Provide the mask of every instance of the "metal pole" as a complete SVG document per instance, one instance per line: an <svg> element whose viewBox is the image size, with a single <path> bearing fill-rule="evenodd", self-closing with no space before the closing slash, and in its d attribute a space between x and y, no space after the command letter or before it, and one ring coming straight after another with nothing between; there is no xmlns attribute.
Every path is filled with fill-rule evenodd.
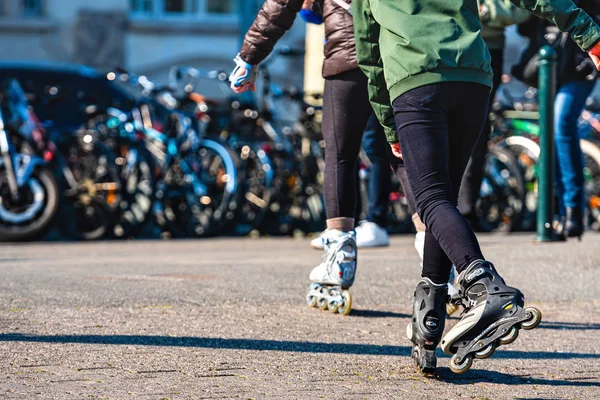
<svg viewBox="0 0 600 400"><path fill-rule="evenodd" d="M539 52L539 89L538 93L540 116L540 156L538 174L538 197L537 220L537 233L536 242L547 242L556 240L552 225L554 214L553 208L554 198L553 184L554 172L554 104L556 92L556 74L557 54L551 46L543 46Z"/></svg>

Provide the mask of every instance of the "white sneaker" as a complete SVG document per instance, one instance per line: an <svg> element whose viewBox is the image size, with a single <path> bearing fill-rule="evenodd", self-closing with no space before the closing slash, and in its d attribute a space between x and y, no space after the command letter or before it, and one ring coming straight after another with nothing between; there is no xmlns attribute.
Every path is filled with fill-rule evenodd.
<svg viewBox="0 0 600 400"><path fill-rule="evenodd" d="M379 247L389 246L389 235L386 229L381 227L375 223L367 221L362 221L356 229L356 240L358 248Z"/></svg>
<svg viewBox="0 0 600 400"><path fill-rule="evenodd" d="M326 253L321 264L314 268L309 275L309 280L314 283L339 286L345 289L349 288L354 282L356 267L357 252L355 232L344 232L336 230L328 230L325 243Z"/></svg>

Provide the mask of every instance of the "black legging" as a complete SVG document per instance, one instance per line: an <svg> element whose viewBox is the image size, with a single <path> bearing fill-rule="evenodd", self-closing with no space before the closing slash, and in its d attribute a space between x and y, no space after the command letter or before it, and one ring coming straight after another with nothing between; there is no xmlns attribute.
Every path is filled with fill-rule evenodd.
<svg viewBox="0 0 600 400"><path fill-rule="evenodd" d="M360 70L356 69L326 79L325 83L323 103L323 134L326 145L325 150L325 162L324 195L327 218L354 218L356 205L356 169L363 133L372 111L369 101L367 88L368 84L367 78Z"/></svg>
<svg viewBox="0 0 600 400"><path fill-rule="evenodd" d="M414 194L419 215L427 228L426 234L422 276L440 284L448 281L452 264L456 266L459 272L465 269L470 263L483 257L479 244L471 228L456 207L462 177L474 146L480 135L487 116L490 88L481 84L462 82L446 82L420 87L403 94L394 100L393 105L400 143L410 184Z"/></svg>

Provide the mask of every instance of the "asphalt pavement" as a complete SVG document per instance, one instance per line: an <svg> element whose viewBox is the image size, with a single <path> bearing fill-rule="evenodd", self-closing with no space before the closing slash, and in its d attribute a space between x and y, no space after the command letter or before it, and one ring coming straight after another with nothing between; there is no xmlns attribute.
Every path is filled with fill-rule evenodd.
<svg viewBox="0 0 600 400"><path fill-rule="evenodd" d="M534 331L522 331L516 342L500 348L489 360L475 360L470 372L459 376L449 371L449 357L439 352L439 377L423 377L414 369L404 328L410 319L411 299L420 271L411 236L394 237L389 248L360 251L357 279L353 287L354 309L347 318L306 307L307 274L321 259L321 253L310 249L308 239L229 239L0 245L0 399L462 399L600 399L600 234L590 232L579 242L533 245L532 234L481 236L482 248L510 285L519 287L526 294L526 302L543 310L543 323Z"/></svg>

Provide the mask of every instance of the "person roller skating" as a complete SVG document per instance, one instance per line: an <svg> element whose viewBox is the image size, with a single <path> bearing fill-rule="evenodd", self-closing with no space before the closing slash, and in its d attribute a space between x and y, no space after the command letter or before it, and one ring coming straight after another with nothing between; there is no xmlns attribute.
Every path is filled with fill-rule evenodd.
<svg viewBox="0 0 600 400"><path fill-rule="evenodd" d="M352 298L348 290L354 282L357 264L354 214L356 198L356 168L362 135L372 111L368 98L366 77L361 73L356 60L350 5L351 0L266 0L246 35L240 52L235 60L237 66L230 76L231 87L237 94L254 88L256 66L271 53L276 43L293 24L298 12L307 22L316 23L324 22L327 40L323 68L325 83L323 99L323 135L325 142L324 198L327 217L327 230L319 239L316 247L323 247L326 253L321 264L308 275L311 282L307 292L307 299L310 306L347 315L351 310Z"/></svg>
<svg viewBox="0 0 600 400"><path fill-rule="evenodd" d="M237 94L255 87L257 65L271 53L276 43L292 25L298 12L309 22L324 22L326 39L323 72L325 83L323 98L323 124L322 128L325 145L324 197L327 220L327 230L312 245L318 248L323 247L326 253L323 262L309 276L311 282L307 294L309 305L343 314L350 313L352 302L348 290L353 283L357 265L356 258L355 214L356 206L356 167L364 130L374 111L369 102L367 77L360 71L356 57L356 49L350 0L265 0L258 15L246 35L240 52L235 59L236 66L230 77L231 87Z"/></svg>
<svg viewBox="0 0 600 400"><path fill-rule="evenodd" d="M541 312L532 308L524 308L524 298L520 291L506 285L491 263L486 262L473 230L456 207L462 178L473 148L479 138L486 120L493 77L490 54L481 36L477 0L446 1L435 0L404 2L400 1L364 0L353 4L353 11L358 63L369 79L369 95L375 111L384 128L393 153L404 160L410 186L414 194L419 216L426 227L424 245L422 279L417 285L413 306L413 318L406 332L413 344L413 358L421 371L429 373L436 369L435 350L441 339L445 351L452 353L451 369L460 374L470 369L473 357L484 358L491 356L496 347L516 339L519 329L534 329L541 320ZM563 31L569 32L572 38L583 50L588 51L596 67L600 69L600 27L570 0L541 0L533 1L513 0L514 4L538 16L550 19ZM442 339L441 326L446 314L447 286L453 264L457 268L459 297L467 309L456 326Z"/></svg>
<svg viewBox="0 0 600 400"><path fill-rule="evenodd" d="M524 308L524 295L517 289L507 286L490 262L482 261L475 261L468 268L461 272L457 279L460 296L466 301L464 317L445 335L441 342L442 350L448 354L454 354L451 360L450 367L453 372L460 374L469 370L474 358L484 359L491 357L497 347L511 343L516 340L520 329L530 330L538 326L542 318L541 312L536 308L530 307Z"/></svg>

